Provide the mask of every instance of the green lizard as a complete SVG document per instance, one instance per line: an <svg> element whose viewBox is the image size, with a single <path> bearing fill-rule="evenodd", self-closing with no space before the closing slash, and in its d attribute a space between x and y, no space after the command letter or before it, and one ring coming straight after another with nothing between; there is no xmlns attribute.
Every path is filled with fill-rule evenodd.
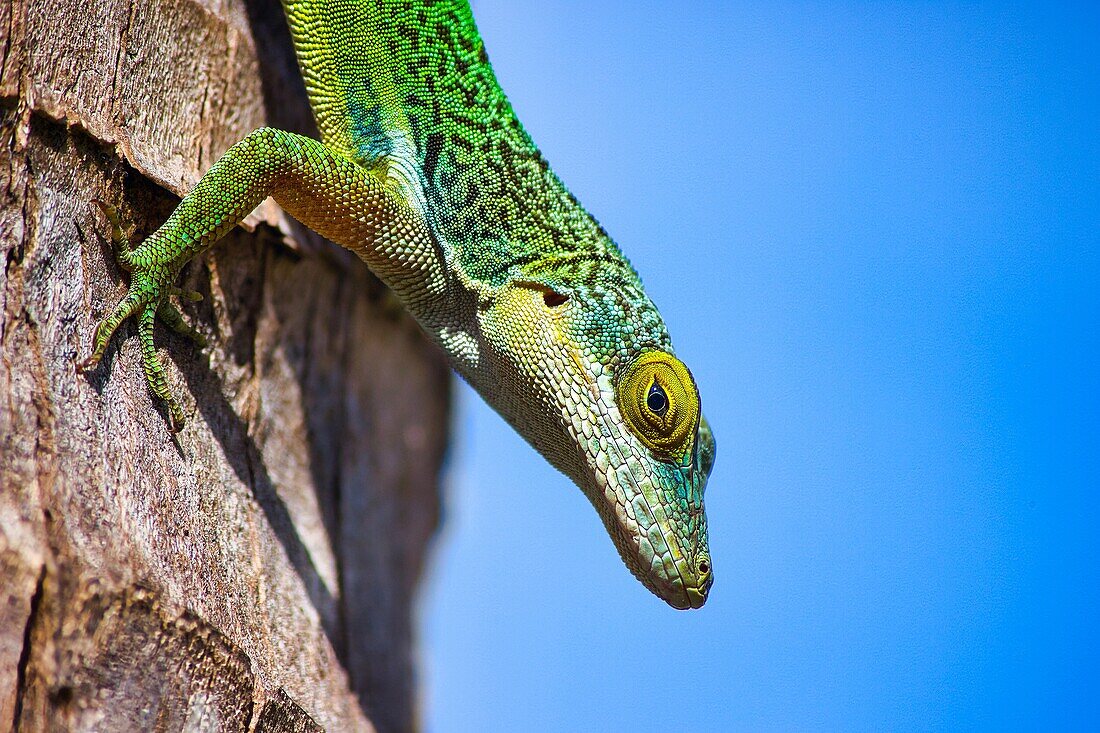
<svg viewBox="0 0 1100 733"><path fill-rule="evenodd" d="M559 181L517 119L492 70L466 0L282 0L322 141L266 127L255 131L224 153L158 230L132 250L108 206L120 263L132 274L127 296L95 329L92 354L80 368L94 368L121 322L136 314L145 372L154 393L168 405L172 431L181 429L185 416L169 389L152 337L157 316L174 330L202 341L167 298L188 295L173 285L183 265L215 243L269 195L306 226L356 253L399 297L427 334L442 347L456 370L538 451L579 485L596 508L627 567L646 587L675 608L698 608L705 602L712 580L703 494L716 451L692 374L674 355L666 326L630 264L600 226Z"/></svg>

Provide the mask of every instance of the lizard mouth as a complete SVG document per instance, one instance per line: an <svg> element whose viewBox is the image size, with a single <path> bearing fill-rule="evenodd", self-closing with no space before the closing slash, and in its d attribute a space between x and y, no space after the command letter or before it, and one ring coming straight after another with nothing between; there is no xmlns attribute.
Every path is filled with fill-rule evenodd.
<svg viewBox="0 0 1100 733"><path fill-rule="evenodd" d="M709 589L705 587L701 588L690 586L684 586L676 592L662 596L664 601L677 610L689 610L701 608L706 602Z"/></svg>
<svg viewBox="0 0 1100 733"><path fill-rule="evenodd" d="M705 586L700 588L689 586L684 589L691 609L697 609L702 607L706 602L709 590L709 587Z"/></svg>
<svg viewBox="0 0 1100 733"><path fill-rule="evenodd" d="M712 583L712 575L708 574L703 577L693 578L694 584L685 581L679 577L680 582L674 582L671 587L667 586L665 592L657 593L664 601L677 610L684 610L699 609L706 603Z"/></svg>
<svg viewBox="0 0 1100 733"><path fill-rule="evenodd" d="M700 563L696 572L692 571L691 567L678 566L679 578L675 594L675 603L672 597L666 597L666 602L680 610L699 609L706 603L713 579L708 558Z"/></svg>

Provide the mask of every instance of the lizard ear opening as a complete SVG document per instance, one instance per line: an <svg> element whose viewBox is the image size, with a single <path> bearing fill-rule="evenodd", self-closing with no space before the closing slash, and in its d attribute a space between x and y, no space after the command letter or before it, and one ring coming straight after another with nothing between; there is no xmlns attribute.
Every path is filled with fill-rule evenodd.
<svg viewBox="0 0 1100 733"><path fill-rule="evenodd" d="M532 289L541 293L543 298L544 305L548 308L553 309L561 306L568 302L571 297L566 293L560 292L543 282L535 281L519 280L512 283L515 286Z"/></svg>
<svg viewBox="0 0 1100 733"><path fill-rule="evenodd" d="M545 305L549 308L555 308L562 305L570 299L567 295L548 289L543 291L543 300Z"/></svg>

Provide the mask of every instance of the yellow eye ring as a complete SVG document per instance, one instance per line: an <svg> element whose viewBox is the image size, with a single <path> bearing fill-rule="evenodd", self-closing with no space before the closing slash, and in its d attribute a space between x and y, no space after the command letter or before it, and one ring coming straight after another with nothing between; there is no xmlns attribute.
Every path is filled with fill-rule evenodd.
<svg viewBox="0 0 1100 733"><path fill-rule="evenodd" d="M686 366L673 355L661 351L651 351L642 354L629 366L616 385L616 394L620 410L629 428L658 457L671 460L682 458L689 451L699 423L700 403L695 382Z"/></svg>

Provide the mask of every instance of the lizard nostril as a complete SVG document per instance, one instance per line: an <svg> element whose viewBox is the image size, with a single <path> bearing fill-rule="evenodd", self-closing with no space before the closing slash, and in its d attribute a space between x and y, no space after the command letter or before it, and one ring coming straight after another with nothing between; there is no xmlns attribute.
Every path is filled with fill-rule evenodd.
<svg viewBox="0 0 1100 733"><path fill-rule="evenodd" d="M698 569L701 575L705 575L709 573L710 569L709 563L705 560L698 562Z"/></svg>

